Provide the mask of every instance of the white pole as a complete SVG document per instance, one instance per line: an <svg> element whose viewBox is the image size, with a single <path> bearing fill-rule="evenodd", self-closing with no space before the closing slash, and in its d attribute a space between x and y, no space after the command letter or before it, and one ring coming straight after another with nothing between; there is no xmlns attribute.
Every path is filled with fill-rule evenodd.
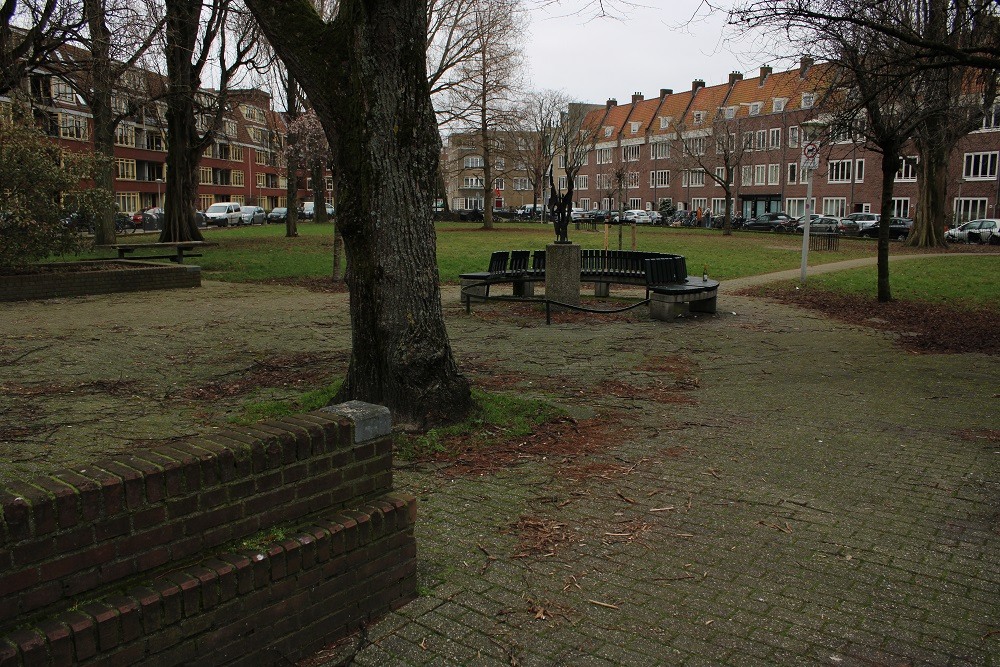
<svg viewBox="0 0 1000 667"><path fill-rule="evenodd" d="M800 281L803 285L806 283L807 275L808 256L810 228L812 212L812 196L813 174L814 170L810 169L807 181L807 185L805 207L805 221L803 227L803 237L801 259L801 266Z"/></svg>

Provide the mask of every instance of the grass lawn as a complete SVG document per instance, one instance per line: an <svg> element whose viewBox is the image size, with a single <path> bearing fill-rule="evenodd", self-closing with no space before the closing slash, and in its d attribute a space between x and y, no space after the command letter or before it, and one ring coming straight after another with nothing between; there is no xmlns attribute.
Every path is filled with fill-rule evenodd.
<svg viewBox="0 0 1000 667"><path fill-rule="evenodd" d="M331 272L333 226L328 224L300 223L298 238L285 238L283 226L275 225L204 230L206 240L217 243L218 247L208 248L198 260L207 279L241 282L324 277ZM717 230L639 227L636 234L636 249L681 254L686 256L690 273L698 273L706 263L711 277L722 280L794 268L800 263L801 236L740 232L726 238ZM490 253L495 250L542 249L554 239L552 226L535 223L505 223L492 230L482 230L478 223L441 223L437 225L438 259L441 280L455 283L461 273L484 270L488 265ZM870 256L876 251L873 240L844 239L838 252L812 253L810 263L817 264ZM577 230L570 227L570 239L587 249L603 248L605 243L603 230L596 232ZM631 228L623 227L621 249L632 250ZM610 227L608 248L618 249L618 227ZM155 234L127 237L128 242L156 241ZM89 258L115 256L111 251L94 251L83 256Z"/></svg>
<svg viewBox="0 0 1000 667"><path fill-rule="evenodd" d="M285 238L283 225L274 225L204 230L206 240L220 245L204 250L204 256L198 259L206 279L237 282L293 281L300 278L321 278L330 275L332 264L333 228L331 224L299 223L299 238ZM685 255L690 273L699 274L706 263L711 277L724 280L800 267L801 235L754 232L737 232L727 238L717 230L651 227L636 228L636 249ZM1000 291L1000 271L996 271L997 255L991 253L972 257L948 257L892 264L891 275L893 298L901 300L960 301L994 308ZM501 223L493 230L483 230L479 223L438 223L437 228L437 251L441 280L456 283L461 273L485 270L493 250L542 249L553 240L552 226L535 223ZM875 297L876 271L874 267L811 277L809 287ZM838 252L810 252L810 266L876 255L876 242L872 239L842 238ZM570 228L570 238L587 250L605 247L605 233ZM607 247L618 249L618 230L622 231L622 249L632 249L631 227L610 227ZM155 233L125 237L131 242L156 241ZM112 251L92 251L83 258L114 257ZM898 254L918 252L893 243L889 252Z"/></svg>

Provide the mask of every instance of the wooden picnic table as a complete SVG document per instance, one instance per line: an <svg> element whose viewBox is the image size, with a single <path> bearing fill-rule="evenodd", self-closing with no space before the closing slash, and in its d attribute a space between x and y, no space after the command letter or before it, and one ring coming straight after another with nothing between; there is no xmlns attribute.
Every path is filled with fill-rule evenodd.
<svg viewBox="0 0 1000 667"><path fill-rule="evenodd" d="M120 243L95 246L97 248L115 250L119 259L168 259L176 263L183 263L184 257L201 257L201 253L192 253L193 250L200 250L206 247L217 246L217 243L198 241L188 242L124 243ZM160 254L140 254L132 255L137 251L144 251L157 252ZM172 250L164 255L163 250Z"/></svg>

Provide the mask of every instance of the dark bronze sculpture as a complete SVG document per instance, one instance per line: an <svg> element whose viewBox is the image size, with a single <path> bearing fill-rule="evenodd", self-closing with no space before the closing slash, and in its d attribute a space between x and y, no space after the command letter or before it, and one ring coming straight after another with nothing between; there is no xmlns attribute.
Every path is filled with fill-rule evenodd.
<svg viewBox="0 0 1000 667"><path fill-rule="evenodd" d="M548 206L551 219L552 219L556 236L555 244L568 244L572 242L568 238L568 229L572 208L572 188L565 195L561 197L555 187L552 168L550 166L549 173L550 195Z"/></svg>

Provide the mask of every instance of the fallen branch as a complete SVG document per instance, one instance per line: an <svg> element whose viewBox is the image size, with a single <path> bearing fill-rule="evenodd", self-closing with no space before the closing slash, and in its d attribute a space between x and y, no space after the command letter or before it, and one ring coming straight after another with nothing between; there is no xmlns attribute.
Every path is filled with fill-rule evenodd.
<svg viewBox="0 0 1000 667"><path fill-rule="evenodd" d="M619 608L618 606L596 600L590 599L588 602L595 605L607 608L618 610Z"/></svg>

